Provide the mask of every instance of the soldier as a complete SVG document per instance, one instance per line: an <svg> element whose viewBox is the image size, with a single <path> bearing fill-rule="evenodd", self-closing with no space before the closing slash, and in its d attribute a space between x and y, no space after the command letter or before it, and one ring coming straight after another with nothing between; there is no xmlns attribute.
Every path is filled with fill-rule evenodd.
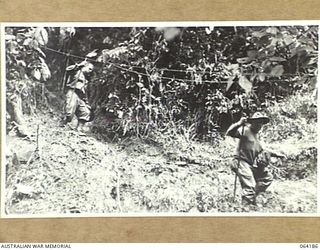
<svg viewBox="0 0 320 250"><path fill-rule="evenodd" d="M261 192L265 192L272 182L273 178L272 174L265 169L269 161L271 156L280 157L285 157L285 155L266 149L263 149L261 144L258 138L258 134L262 127L264 125L268 123L270 119L266 116L258 112L257 112L250 118L242 117L238 122L231 125L227 131L226 135L240 139L238 145L235 156L232 163L231 169L236 173L239 178L242 189L242 204L246 205L251 204L256 205L256 196Z"/></svg>
<svg viewBox="0 0 320 250"><path fill-rule="evenodd" d="M67 82L66 87L66 93L65 114L66 116L65 121L66 125L70 123L75 115L78 119L78 123L76 128L78 131L82 131L84 124L92 120L91 112L91 108L88 103L87 96L87 89L88 81L86 77L93 71L93 64L92 64L85 61L79 64L70 66L67 69L67 71L74 71L75 73L71 76Z"/></svg>

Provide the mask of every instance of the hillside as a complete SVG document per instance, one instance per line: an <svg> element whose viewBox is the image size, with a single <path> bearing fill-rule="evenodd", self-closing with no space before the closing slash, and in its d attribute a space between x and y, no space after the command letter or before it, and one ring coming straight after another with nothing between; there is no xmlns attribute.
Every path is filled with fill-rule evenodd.
<svg viewBox="0 0 320 250"><path fill-rule="evenodd" d="M17 137L12 131L7 135L6 162L6 213L10 215L21 214L42 214L97 213L110 214L122 212L127 213L196 213L205 212L209 214L229 212L307 213L316 212L316 161L317 157L316 140L316 126L315 122L306 124L300 132L306 136L300 139L298 133L281 140L274 139L278 131L269 131L272 124L263 131L262 137L268 138L273 132L273 148L280 148L289 158L284 161L273 159L271 169L275 175L275 179L269 191L258 198L258 206L244 207L240 204L240 187L238 183L236 200L233 202L233 190L234 176L229 167L235 143L234 139L222 137L211 143L198 142L179 135L158 134L155 141L130 138L116 142L106 141L102 135L88 131L85 135L61 126L58 113L50 112L46 114L38 113L37 118L31 116L27 121L28 127L34 136L30 140ZM34 152L37 146L37 124L39 125L38 139L39 151ZM281 114L281 120L294 121ZM271 117L276 107L269 109ZM300 98L308 99L308 95Z"/></svg>
<svg viewBox="0 0 320 250"><path fill-rule="evenodd" d="M317 102L319 34L317 25L284 25L272 26L268 23L263 23L259 26L216 26L205 23L209 26L159 27L126 27L104 26L82 27L6 26L4 39L5 51L5 99L6 139L5 210L8 215L25 214L46 214L57 215L73 213L87 214L144 213L186 213L225 214L229 212L286 213L316 213L317 200ZM225 136L228 127L244 116L252 117L257 111L265 113L271 120L258 134L267 148L286 155L287 159L272 158L269 167L274 177L274 181L269 190L257 199L257 206L242 206L239 180L234 200L234 176L229 167L235 150L236 140ZM63 119L87 122L84 133L75 132L70 126L61 126ZM254 133L251 141L256 142Z"/></svg>

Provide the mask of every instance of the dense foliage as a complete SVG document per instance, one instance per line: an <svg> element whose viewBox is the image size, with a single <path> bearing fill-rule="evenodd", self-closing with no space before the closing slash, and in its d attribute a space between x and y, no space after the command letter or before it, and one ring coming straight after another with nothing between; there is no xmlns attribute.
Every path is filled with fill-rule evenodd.
<svg viewBox="0 0 320 250"><path fill-rule="evenodd" d="M249 114L258 109L264 109L294 92L313 89L316 84L318 35L316 26L282 26L278 27L176 27L162 28L158 27L110 28L14 28L6 30L7 62L7 77L17 83L25 83L30 76L38 83L46 82L46 87L52 91L62 91L65 80L65 69L68 65L80 62L85 59L94 62L96 68L94 74L91 78L90 101L96 113L95 127L106 133L111 132L121 136L133 134L142 137L147 137L152 132L160 131L165 132L172 128L179 133L196 135L205 139L217 137L217 131L225 128L244 113ZM52 74L52 79L47 81Z"/></svg>
<svg viewBox="0 0 320 250"><path fill-rule="evenodd" d="M6 48L6 69L7 121L11 121L6 139L5 214L46 214L140 212L198 213L237 212L315 213L317 209L317 114L316 91L318 34L316 26L283 26L279 27L135 27L131 28L37 27L16 27L6 28L5 42ZM256 110L261 110L270 117L270 123L263 127L259 137L266 147L285 154L287 159L272 158L268 168L275 179L269 191L258 196L256 207L247 207L240 204L240 184L234 187L234 174L230 168L230 161L234 156L236 142L232 137L221 137L226 127L244 114L250 115ZM90 77L89 102L95 112L95 120L86 126L92 133L83 134L62 125L64 89L68 75L66 68L84 60L92 62L96 67ZM24 136L23 125L30 130L30 136ZM14 136L10 128L15 128L21 137ZM123 138L114 144L107 141Z"/></svg>

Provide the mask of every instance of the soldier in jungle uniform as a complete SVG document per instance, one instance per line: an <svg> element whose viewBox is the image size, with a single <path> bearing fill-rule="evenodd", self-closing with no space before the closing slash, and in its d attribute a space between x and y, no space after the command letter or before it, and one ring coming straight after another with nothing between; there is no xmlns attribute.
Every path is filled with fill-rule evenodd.
<svg viewBox="0 0 320 250"><path fill-rule="evenodd" d="M6 124L8 129L12 124L14 128L15 128L17 136L25 138L30 138L31 135L27 128L25 124L25 121L22 109L22 105L23 85L22 88L18 82L18 81L7 80L6 103L6 120L7 122L11 121L10 124Z"/></svg>
<svg viewBox="0 0 320 250"><path fill-rule="evenodd" d="M85 61L76 65L72 65L67 68L67 71L73 71L75 72L68 80L66 84L66 93L65 114L66 118L64 123L69 124L75 116L78 118L78 124L76 130L81 131L85 123L92 120L91 109L90 105L88 104L87 97L87 89L88 81L87 77L93 70L93 65Z"/></svg>
<svg viewBox="0 0 320 250"><path fill-rule="evenodd" d="M236 173L239 178L242 189L242 204L247 205L251 204L256 205L256 196L260 193L265 191L271 185L273 178L272 174L266 169L271 157L272 156L284 158L286 156L268 149L264 149L261 144L258 138L258 134L262 127L264 125L268 123L270 119L266 116L258 112L257 112L250 118L242 117L238 122L231 125L225 135L240 139L239 140L235 156L232 162L231 169Z"/></svg>

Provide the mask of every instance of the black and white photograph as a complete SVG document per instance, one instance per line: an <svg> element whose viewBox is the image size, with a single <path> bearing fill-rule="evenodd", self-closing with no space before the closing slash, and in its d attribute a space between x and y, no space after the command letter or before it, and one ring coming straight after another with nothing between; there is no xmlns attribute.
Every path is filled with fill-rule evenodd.
<svg viewBox="0 0 320 250"><path fill-rule="evenodd" d="M34 217L149 216L319 216L317 184L319 179L317 170L318 140L317 128L319 26L317 22L198 22L174 23L14 23L2 25L1 36L2 118L1 217L8 218Z"/></svg>

